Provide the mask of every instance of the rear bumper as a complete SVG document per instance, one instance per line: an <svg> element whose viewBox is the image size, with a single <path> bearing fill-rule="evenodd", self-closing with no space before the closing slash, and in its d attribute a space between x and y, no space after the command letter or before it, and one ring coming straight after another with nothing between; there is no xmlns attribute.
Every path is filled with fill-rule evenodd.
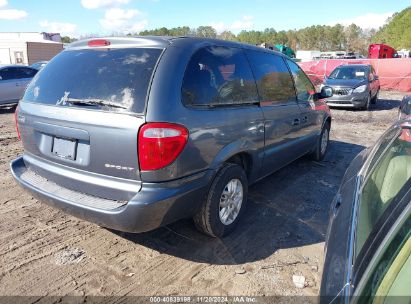
<svg viewBox="0 0 411 304"><path fill-rule="evenodd" d="M59 186L50 181L44 180L50 187L44 187L23 177L29 171L24 162L23 157L20 157L11 162L11 171L17 182L34 196L43 202L51 206L77 217L111 229L128 232L142 232L149 231L183 218L193 216L200 207L205 197L214 174L213 170L208 170L189 177L169 182L159 183L143 183L140 191L129 202L120 203L115 207L117 202L108 203L104 198L98 203L99 198L93 197L92 201L97 201L97 206L106 206L102 208L97 208L89 203L84 205L78 195L88 196L71 190L60 187L59 191L50 191ZM73 193L77 195L70 195L66 193Z"/></svg>

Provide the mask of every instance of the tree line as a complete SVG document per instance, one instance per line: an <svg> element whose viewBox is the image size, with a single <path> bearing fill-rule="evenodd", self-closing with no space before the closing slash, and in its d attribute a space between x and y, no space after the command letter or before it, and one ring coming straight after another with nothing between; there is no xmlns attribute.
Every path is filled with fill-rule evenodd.
<svg viewBox="0 0 411 304"><path fill-rule="evenodd" d="M398 13L395 13L380 29L373 38L374 41L379 41L388 44L398 50L403 48L407 49L411 49L411 7L410 7Z"/></svg>
<svg viewBox="0 0 411 304"><path fill-rule="evenodd" d="M151 35L160 36L191 36L213 38L217 38L225 40L236 41L255 45L263 43L278 44L286 45L295 50L306 50L335 51L339 50L359 52L365 56L368 52L368 47L370 43L386 43L392 46L398 50L402 48L411 48L411 6L400 12L393 15L378 31L374 29L363 29L355 24L345 26L338 24L333 26L325 25L315 25L296 30L277 31L273 28L267 28L263 31L253 30L248 31L244 30L236 34L227 30L219 33L211 26L200 26L196 28L191 28L186 26L171 28L162 27L155 29L141 31L140 33L128 33L127 36L134 36L138 35L143 36ZM68 43L76 40L66 36L62 38L62 42ZM85 38L96 37L96 35L89 35L79 38ZM116 36L124 36L124 33L112 33Z"/></svg>
<svg viewBox="0 0 411 304"><path fill-rule="evenodd" d="M295 50L316 50L325 51L340 50L355 51L367 54L368 46L376 32L375 30L365 30L354 24L347 26L338 24L333 26L323 25L316 25L297 30L277 31L272 28L268 28L262 31L253 30L249 31L244 30L237 34L237 35L230 31L225 31L219 33L211 26L201 26L197 28L183 27L171 28L169 29L165 27L140 32L139 35L182 36L192 36L214 38L235 41L257 45L266 42L272 44L283 44L288 46Z"/></svg>

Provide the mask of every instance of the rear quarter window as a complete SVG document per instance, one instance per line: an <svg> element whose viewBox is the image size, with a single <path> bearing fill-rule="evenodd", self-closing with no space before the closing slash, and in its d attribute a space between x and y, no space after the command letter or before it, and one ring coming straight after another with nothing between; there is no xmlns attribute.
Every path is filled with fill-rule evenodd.
<svg viewBox="0 0 411 304"><path fill-rule="evenodd" d="M39 72L28 87L23 99L30 102L52 105L74 106L64 102L64 98L101 100L119 104L126 107L128 111L139 113L144 112L146 98L150 80L162 50L145 48L128 48L124 49L92 49L70 50L60 53ZM96 109L102 106L89 106ZM107 109L104 110L113 110L118 108Z"/></svg>
<svg viewBox="0 0 411 304"><path fill-rule="evenodd" d="M188 64L186 69L182 86L182 97L184 105L199 106L210 106L221 105L225 106L247 104L258 102L258 96L255 81L247 59L242 49L216 46L211 46L200 49L193 55Z"/></svg>

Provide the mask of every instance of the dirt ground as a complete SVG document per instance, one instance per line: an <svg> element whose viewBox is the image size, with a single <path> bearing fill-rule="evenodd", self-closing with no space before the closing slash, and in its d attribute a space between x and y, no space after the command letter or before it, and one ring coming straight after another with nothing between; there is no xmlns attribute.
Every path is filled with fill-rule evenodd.
<svg viewBox="0 0 411 304"><path fill-rule="evenodd" d="M145 234L127 234L108 230L65 214L39 202L17 186L10 173L9 162L22 152L22 147L15 134L13 112L0 108L0 295L60 296L69 295L243 295L317 295L319 291L323 261L323 249L329 206L350 161L363 149L371 145L396 118L398 105L403 93L382 92L378 104L368 111L332 110L333 118L330 147L324 162L317 163L304 159L299 160L251 187L249 195L249 203L246 215L234 233L223 239L212 239L197 232L191 220L184 220ZM305 276L305 288L297 288L292 281L293 274Z"/></svg>

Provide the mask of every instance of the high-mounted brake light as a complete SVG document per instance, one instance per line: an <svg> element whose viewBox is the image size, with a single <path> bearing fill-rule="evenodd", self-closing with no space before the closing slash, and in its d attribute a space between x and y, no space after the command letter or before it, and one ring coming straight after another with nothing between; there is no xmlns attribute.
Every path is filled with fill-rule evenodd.
<svg viewBox="0 0 411 304"><path fill-rule="evenodd" d="M95 39L97 40L92 40L88 41L88 46L91 47L106 46L110 45L110 41L103 39Z"/></svg>
<svg viewBox="0 0 411 304"><path fill-rule="evenodd" d="M18 115L19 107L17 106L15 110L14 116L15 120L15 127L17 135L19 140L21 139L21 137L18 124Z"/></svg>
<svg viewBox="0 0 411 304"><path fill-rule="evenodd" d="M140 128L138 136L138 153L140 170L144 171L151 170L157 170L165 167L175 161L186 145L188 137L188 130L183 126L170 123L147 123Z"/></svg>

